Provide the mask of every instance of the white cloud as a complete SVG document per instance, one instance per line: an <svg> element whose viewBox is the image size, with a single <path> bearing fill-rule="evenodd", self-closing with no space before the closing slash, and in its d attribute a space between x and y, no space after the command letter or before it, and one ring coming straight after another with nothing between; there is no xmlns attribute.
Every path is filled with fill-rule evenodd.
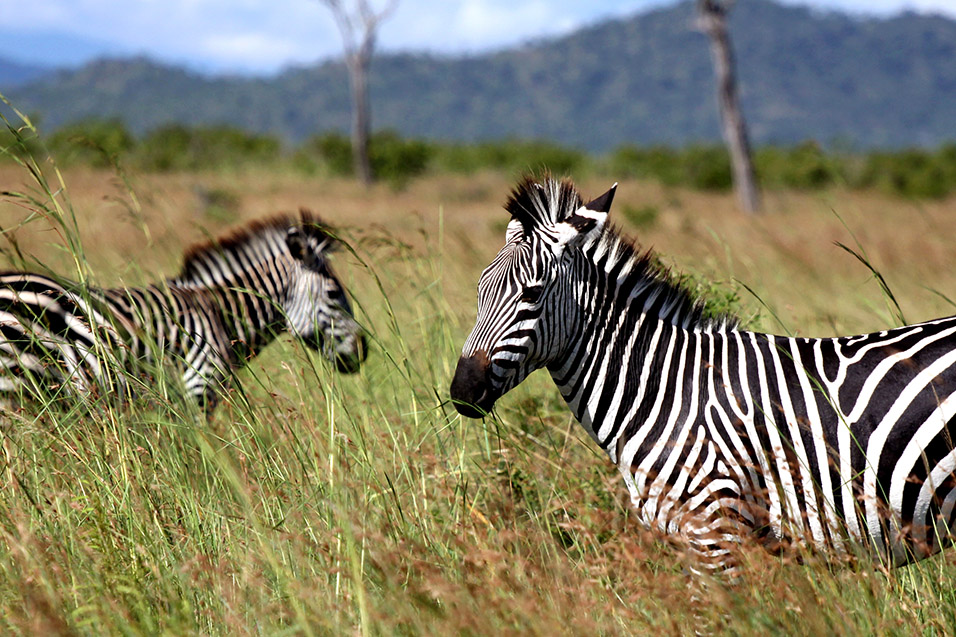
<svg viewBox="0 0 956 637"><path fill-rule="evenodd" d="M591 0L585 3L578 0L461 0L454 1L420 0L414 2L403 0L392 18L383 25L380 41L381 46L388 49L419 50L459 53L471 52L515 44L533 38L566 33L581 25L612 16L626 14L676 0Z"/></svg>
<svg viewBox="0 0 956 637"><path fill-rule="evenodd" d="M289 60L296 60L304 55L308 58L307 52L300 50L297 44L271 34L248 32L228 34L213 34L203 37L197 44L197 51L205 58L212 61L215 66L221 66L239 68L251 71L267 71Z"/></svg>
<svg viewBox="0 0 956 637"><path fill-rule="evenodd" d="M48 0L17 3L16 10L2 10L14 0L0 0L0 28L17 33L30 31L47 35L52 32L104 42L103 51L125 50L214 70L239 70L274 71L286 65L307 63L341 54L341 40L328 10L317 0ZM473 52L515 44L529 39L560 34L595 21L668 3L672 0L432 0L400 0L395 12L382 26L378 43L381 50L410 50L455 53ZM956 17L956 0L782 0L788 3L871 14L887 14L908 8L923 11L938 11Z"/></svg>
<svg viewBox="0 0 956 637"><path fill-rule="evenodd" d="M551 30L553 21L549 19L549 4L545 2L533 1L521 3L515 2L495 2L487 0L463 0L456 12L452 27L462 40L470 46L494 45L504 41L509 41L521 36L523 31L527 31L529 25L534 25L534 31Z"/></svg>

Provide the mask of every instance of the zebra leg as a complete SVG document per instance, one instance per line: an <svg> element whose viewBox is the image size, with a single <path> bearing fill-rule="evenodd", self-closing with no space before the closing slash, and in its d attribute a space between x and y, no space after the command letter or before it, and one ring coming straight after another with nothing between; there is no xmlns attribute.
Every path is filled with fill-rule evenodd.
<svg viewBox="0 0 956 637"><path fill-rule="evenodd" d="M220 393L210 386L198 396L198 402L201 410L207 419L210 418L213 412L218 404L220 399Z"/></svg>
<svg viewBox="0 0 956 637"><path fill-rule="evenodd" d="M207 378L199 393L195 394L201 408L207 419L211 417L213 412L225 396L231 392L234 397L237 392L232 391L234 386L240 386L238 393L242 395L241 387L233 369L216 368L214 372Z"/></svg>
<svg viewBox="0 0 956 637"><path fill-rule="evenodd" d="M720 490L711 493L710 497L702 500L695 499L685 502L677 513L676 524L677 535L690 559L689 570L699 576L714 576L731 583L739 576L743 549L745 544L752 541L772 553L778 552L782 544L771 530L767 512L757 501L743 498L730 490Z"/></svg>
<svg viewBox="0 0 956 637"><path fill-rule="evenodd" d="M194 362L182 371L182 380L186 393L197 402L208 419L223 396L229 389L233 381L234 376L233 369L228 360L223 360L216 349L210 346L203 346Z"/></svg>
<svg viewBox="0 0 956 637"><path fill-rule="evenodd" d="M722 634L730 618L725 602L727 593L740 581L741 558L744 539L752 534L753 529L750 524L739 516L720 507L718 501L701 510L686 512L678 521L677 532L670 535L684 555L687 585L694 635L707 635Z"/></svg>
<svg viewBox="0 0 956 637"><path fill-rule="evenodd" d="M234 382L235 374L218 371L206 378L204 383L194 394L202 411L207 419L211 418L213 412L223 398L230 390Z"/></svg>
<svg viewBox="0 0 956 637"><path fill-rule="evenodd" d="M688 569L696 576L718 577L732 583L739 574L741 542L752 533L751 529L729 515L714 515L709 517L691 518L680 527L679 537L689 557Z"/></svg>

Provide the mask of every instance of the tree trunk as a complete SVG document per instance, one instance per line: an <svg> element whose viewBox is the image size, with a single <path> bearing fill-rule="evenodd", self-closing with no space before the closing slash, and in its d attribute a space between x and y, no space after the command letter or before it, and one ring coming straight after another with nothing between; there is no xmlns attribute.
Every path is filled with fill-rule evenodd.
<svg viewBox="0 0 956 637"><path fill-rule="evenodd" d="M367 73L369 64L368 60L354 59L347 64L349 73L352 91L352 116L351 139L354 172L359 180L368 187L373 181L374 177L371 166L369 154L370 126Z"/></svg>
<svg viewBox="0 0 956 637"><path fill-rule="evenodd" d="M354 173L364 185L370 186L374 179L369 153L371 124L371 116L368 95L368 74L374 49L378 26L391 13L399 0L388 0L379 12L374 11L367 0L359 0L344 3L340 0L319 0L319 2L329 8L339 28L343 44L351 91L352 104L351 141Z"/></svg>
<svg viewBox="0 0 956 637"><path fill-rule="evenodd" d="M731 158L734 186L742 209L749 214L760 213L760 197L757 189L745 119L740 108L737 90L734 58L726 23L726 8L716 0L698 0L699 27L710 37L712 58L714 63L720 116L722 121L722 133Z"/></svg>

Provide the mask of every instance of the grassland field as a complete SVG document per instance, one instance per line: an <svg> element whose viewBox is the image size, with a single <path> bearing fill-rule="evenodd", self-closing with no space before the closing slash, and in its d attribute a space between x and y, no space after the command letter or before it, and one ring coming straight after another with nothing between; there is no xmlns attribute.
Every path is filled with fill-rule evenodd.
<svg viewBox="0 0 956 637"><path fill-rule="evenodd" d="M357 315L373 336L372 354L358 376L342 376L288 337L271 346L240 374L240 383L209 420L174 395L121 408L60 405L0 415L0 632L13 634L392 635L473 634L688 634L701 625L718 634L952 634L956 629L956 551L894 572L866 564L832 566L810 556L802 563L753 550L738 586L708 590L706 603L693 605L680 554L634 523L619 474L577 425L545 373L539 372L499 402L494 418L462 420L446 400L460 346L474 321L476 278L502 244L507 214L500 208L518 176L493 173L418 179L401 189L263 170L127 175L78 167L61 174L45 168L50 197L24 167L3 162L0 177L0 201L4 267L35 261L69 277L81 263L97 285L137 285L174 275L185 247L253 219L306 206L340 229L351 248L336 253L333 266L354 297ZM690 286L740 315L747 327L771 332L819 336L865 332L956 312L955 198L923 203L849 190L765 192L766 215L750 219L737 212L733 198L624 180L611 213L623 232L656 251ZM51 215L54 201L75 221L82 248L79 260ZM586 196L603 193L616 177L590 174L577 183ZM836 242L852 248L882 275L899 305L898 311L866 266Z"/></svg>

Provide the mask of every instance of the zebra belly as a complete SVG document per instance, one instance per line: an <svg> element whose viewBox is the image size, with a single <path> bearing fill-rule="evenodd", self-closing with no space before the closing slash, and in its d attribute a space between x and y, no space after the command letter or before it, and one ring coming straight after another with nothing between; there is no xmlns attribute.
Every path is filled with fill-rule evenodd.
<svg viewBox="0 0 956 637"><path fill-rule="evenodd" d="M903 564L934 554L950 544L956 522L956 451L953 440L953 426L956 413L956 394L939 401L930 414L917 420L917 426L888 439L884 445L885 455L893 459L871 460L865 473L862 498L869 534L878 546L885 543L894 563ZM873 446L874 433L868 446Z"/></svg>
<svg viewBox="0 0 956 637"><path fill-rule="evenodd" d="M698 453L686 453L683 470L666 475L658 472L638 476L633 466L619 466L639 522L647 528L686 542L719 542L724 548L751 540L772 551L812 549L845 557L851 543L862 548L876 560L891 566L900 566L935 554L952 543L956 522L956 451L927 456L927 446L919 446L919 437L914 437L910 449L916 449L917 459L929 467L925 477L901 469L885 489L879 484L879 493L888 495L878 498L875 506L858 505L855 527L840 515L840 508L832 505L841 497L839 484L828 499L818 490L812 494L800 493L791 480L785 486L777 477L762 485L743 480L728 466L713 443L702 444ZM810 525L806 502L816 502L817 529ZM866 503L865 495L858 481L853 491L855 502ZM907 494L896 501L897 484L902 484Z"/></svg>

